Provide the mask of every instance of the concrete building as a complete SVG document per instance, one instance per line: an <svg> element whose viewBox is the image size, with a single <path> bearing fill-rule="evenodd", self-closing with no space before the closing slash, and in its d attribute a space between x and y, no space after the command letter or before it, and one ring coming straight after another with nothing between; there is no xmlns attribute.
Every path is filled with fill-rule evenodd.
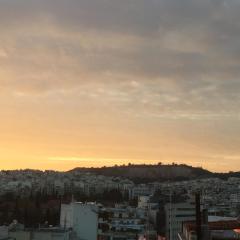
<svg viewBox="0 0 240 240"><path fill-rule="evenodd" d="M62 204L61 209L61 217L60 221L61 227L67 229L71 228L76 235L78 239L83 240L97 240L98 228L98 208L96 204L92 203L86 203L86 204L75 202L77 203L66 204Z"/></svg>
<svg viewBox="0 0 240 240"><path fill-rule="evenodd" d="M138 199L138 207L141 208L147 209L149 207L150 197L151 196L139 196Z"/></svg>
<svg viewBox="0 0 240 240"><path fill-rule="evenodd" d="M62 229L56 228L48 228L44 229L31 229L17 230L13 230L9 231L9 237L10 239L19 240L70 240L70 231Z"/></svg>
<svg viewBox="0 0 240 240"><path fill-rule="evenodd" d="M208 225L209 234L209 238L207 239L213 240L211 239L218 240L229 240L240 239L240 221L236 220L227 220L225 221L209 222ZM178 240L197 240L196 227L196 223L194 222L187 222L183 224L183 233L179 236ZM207 237L202 237L201 239L205 240L206 238Z"/></svg>
<svg viewBox="0 0 240 240"><path fill-rule="evenodd" d="M138 185L134 187L131 189L130 190L130 194L129 194L132 199L137 198L140 196L149 196L153 194L154 193L154 189L151 188L151 187L144 184L139 184L141 185Z"/></svg>
<svg viewBox="0 0 240 240"><path fill-rule="evenodd" d="M99 240L130 240L143 239L144 235L149 240L156 239L157 234L152 225L148 221L148 215L146 209L139 208L135 208L128 206L120 205L116 205L115 208L101 208L99 215Z"/></svg>
<svg viewBox="0 0 240 240"><path fill-rule="evenodd" d="M6 226L0 226L0 240L5 239L8 237L8 227Z"/></svg>
<svg viewBox="0 0 240 240"><path fill-rule="evenodd" d="M166 238L169 240L174 240L178 239L178 233L183 231L182 230L182 226L183 222L189 221L193 221L197 218L196 217L195 203L190 202L187 202L183 203L173 203L171 204L169 203L165 205L166 226Z"/></svg>

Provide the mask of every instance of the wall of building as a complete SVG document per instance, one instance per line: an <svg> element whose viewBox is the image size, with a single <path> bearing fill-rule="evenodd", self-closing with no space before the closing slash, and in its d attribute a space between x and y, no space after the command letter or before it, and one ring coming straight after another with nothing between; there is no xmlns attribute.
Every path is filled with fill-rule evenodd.
<svg viewBox="0 0 240 240"><path fill-rule="evenodd" d="M45 231L10 231L9 233L9 237L11 237L15 239L16 240L69 240L69 232L63 232Z"/></svg>
<svg viewBox="0 0 240 240"><path fill-rule="evenodd" d="M72 203L68 205L62 205L61 212L61 226L64 227L72 228L75 233L76 233L77 237L81 239L82 240L95 240L97 239L98 227L98 207L94 204Z"/></svg>
<svg viewBox="0 0 240 240"><path fill-rule="evenodd" d="M196 219L195 214L195 205L189 202L185 202L187 203L182 203L168 204L165 206L166 222L166 235L167 239L172 240L178 239L178 233L183 231L182 230L182 223L186 221L193 221Z"/></svg>
<svg viewBox="0 0 240 240"><path fill-rule="evenodd" d="M17 240L31 240L31 236L30 232L20 231L15 231L13 232L9 232L9 237L11 237Z"/></svg>

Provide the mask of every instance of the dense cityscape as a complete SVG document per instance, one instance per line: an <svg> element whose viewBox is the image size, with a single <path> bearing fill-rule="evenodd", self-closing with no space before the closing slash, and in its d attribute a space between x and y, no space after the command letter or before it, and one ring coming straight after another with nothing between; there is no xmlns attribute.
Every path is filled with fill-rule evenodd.
<svg viewBox="0 0 240 240"><path fill-rule="evenodd" d="M0 0L0 240L240 240L240 0Z"/></svg>
<svg viewBox="0 0 240 240"><path fill-rule="evenodd" d="M1 187L0 192L0 239L31 240L45 239L64 240L126 240L145 239L149 240L162 239L174 240L215 239L239 239L240 225L238 218L240 214L240 178L230 177L224 180L219 178L206 178L184 181L158 181L146 183L135 183L131 180L124 178L99 175L87 172L77 171L62 172L48 171L20 170L22 171L1 171L0 176ZM198 236L198 225L200 223L200 235Z"/></svg>

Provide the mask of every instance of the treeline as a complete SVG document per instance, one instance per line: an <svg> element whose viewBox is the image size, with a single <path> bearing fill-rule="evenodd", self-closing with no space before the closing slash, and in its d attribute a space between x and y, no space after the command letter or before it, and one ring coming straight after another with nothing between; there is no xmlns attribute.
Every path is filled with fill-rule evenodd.
<svg viewBox="0 0 240 240"><path fill-rule="evenodd" d="M17 196L11 193L8 193L0 197L0 225L7 225L11 224L15 219L20 223L25 225L25 227L37 227L47 225L58 226L60 223L61 204L63 203L67 204L72 201L87 202L96 202L101 203L105 205L114 205L115 203L119 203L130 200L127 192L123 193L116 189L111 190L107 190L102 193L95 193L93 192L87 195L80 191L67 193L62 196L56 194L52 194L48 195L44 193L38 191L36 194L28 196Z"/></svg>
<svg viewBox="0 0 240 240"><path fill-rule="evenodd" d="M100 203L106 204L106 205L114 203L120 203L125 201L129 201L129 196L128 191L122 192L120 190L116 189L112 189L110 190L105 190L101 193L97 193L91 192L91 193L87 195L82 192L76 192L74 195L75 200L79 201L80 202L94 202L96 201Z"/></svg>
<svg viewBox="0 0 240 240"><path fill-rule="evenodd" d="M38 224L45 225L43 224L52 225L58 225L59 223L60 213L61 199L53 195L49 195L49 196L38 193L34 196L26 197L22 197L16 196L13 194L9 193L1 197L0 202L0 225L7 225L16 220L20 223L24 224L27 227L36 227L40 225Z"/></svg>

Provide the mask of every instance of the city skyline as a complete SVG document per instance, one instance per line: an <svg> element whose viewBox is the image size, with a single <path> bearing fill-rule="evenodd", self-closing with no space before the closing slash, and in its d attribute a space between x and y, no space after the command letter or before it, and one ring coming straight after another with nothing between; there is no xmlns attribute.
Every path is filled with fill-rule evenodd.
<svg viewBox="0 0 240 240"><path fill-rule="evenodd" d="M240 47L239 43L240 39L240 1L236 0L124 0L120 1L114 0L40 0L0 0L0 7L0 143L0 169L19 169L24 168L66 170L81 166L111 166L115 164L140 163L152 164L160 162L165 163L182 163L205 168L217 172L240 171Z"/></svg>

